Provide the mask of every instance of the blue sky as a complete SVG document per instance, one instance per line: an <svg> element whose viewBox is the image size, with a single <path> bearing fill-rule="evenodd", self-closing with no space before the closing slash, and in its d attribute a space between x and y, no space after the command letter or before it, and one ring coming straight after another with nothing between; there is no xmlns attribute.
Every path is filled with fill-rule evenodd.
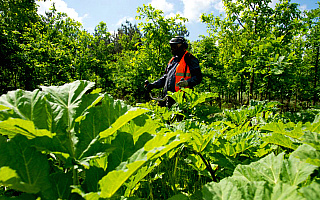
<svg viewBox="0 0 320 200"><path fill-rule="evenodd" d="M133 23L133 24L138 23L135 19L137 8L143 6L143 4L149 4L158 9L163 10L165 16L169 16L179 14L189 19L189 21L186 25L191 35L187 39L193 41L199 39L198 35L207 35L205 24L201 23L199 19L202 13L212 13L215 15L223 14L224 10L223 9L222 0L146 0L71 0L47 0L46 2L40 1L36 1L39 6L38 11L39 14L44 14L45 10L49 10L49 9L54 1L58 11L67 13L68 16L82 23L84 29L92 33L96 25L97 25L102 21L106 23L108 27L108 31L112 32L116 30L120 27L121 23L123 23L127 20ZM291 2L300 4L300 10L308 10L318 8L317 0L291 0ZM273 0L272 4L275 5L279 0Z"/></svg>

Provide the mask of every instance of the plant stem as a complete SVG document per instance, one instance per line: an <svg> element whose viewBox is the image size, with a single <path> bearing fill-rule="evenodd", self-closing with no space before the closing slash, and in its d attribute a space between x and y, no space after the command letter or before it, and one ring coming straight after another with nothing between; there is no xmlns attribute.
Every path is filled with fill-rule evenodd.
<svg viewBox="0 0 320 200"><path fill-rule="evenodd" d="M206 166L207 169L211 175L213 181L216 182L217 182L217 180L215 176L215 172L212 168L209 162L207 162L207 161L204 157L200 152L195 152L194 150L195 154L199 155L202 160Z"/></svg>
<svg viewBox="0 0 320 200"><path fill-rule="evenodd" d="M149 184L149 196L151 200L153 200L154 199L153 194L152 185L151 187L150 178L148 182Z"/></svg>
<svg viewBox="0 0 320 200"><path fill-rule="evenodd" d="M76 170L73 166L73 185L79 185L79 182L77 168Z"/></svg>

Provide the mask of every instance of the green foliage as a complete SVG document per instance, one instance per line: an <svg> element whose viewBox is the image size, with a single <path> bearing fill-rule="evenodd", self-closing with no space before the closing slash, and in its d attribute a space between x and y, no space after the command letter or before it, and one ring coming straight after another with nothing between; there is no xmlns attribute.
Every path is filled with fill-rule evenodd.
<svg viewBox="0 0 320 200"><path fill-rule="evenodd" d="M54 6L43 16L38 16L36 4L32 1L14 3L10 1L2 1L1 6L1 60L1 93L18 88L31 91L42 85L59 85L77 80L85 80L94 81L100 87L106 90L116 98L124 100L131 104L139 102L145 102L145 95L141 95L144 80L154 81L162 75L171 55L168 42L173 36L180 35L188 36L188 31L185 26L187 19L177 15L170 17L165 17L163 11L155 9L150 5L144 5L137 8L137 14L138 26L127 22L120 27L114 35L109 34L107 23L101 22L96 26L93 35L85 31L80 23L73 20L64 13L58 13ZM189 49L199 60L204 77L202 84L196 87L199 92L209 91L217 94L216 100L220 108L248 104L250 99L271 100L277 100L284 104L283 109L290 108L294 99L294 109L299 109L309 105L303 101L313 100L314 106L318 101L319 50L318 46L319 8L302 13L297 5L287 1L281 1L273 8L268 0L252 2L244 0L234 1L223 1L226 11L226 17L203 14L202 21L207 24L209 35L191 43Z"/></svg>
<svg viewBox="0 0 320 200"><path fill-rule="evenodd" d="M308 198L308 192L318 187L317 181L319 166L319 118L307 123L283 123L277 114L276 102L251 102L250 106L235 110L215 111L211 117L200 117L195 113L203 108L214 95L209 93L200 93L187 89L170 95L178 102L171 109L144 104L149 109L132 107L119 100L114 100L110 95L93 90L94 82L76 81L62 86L43 87L34 91L16 90L1 96L0 125L0 184L4 186L3 193L8 197L13 197L19 194L28 194L45 199L80 199L98 199L139 197L145 198L147 193L162 198L188 198L187 194L195 198L216 199L226 195L232 198L247 199L258 198L265 199L292 198ZM169 121L159 117L165 113L171 113ZM280 135L288 140L278 139ZM10 190L18 193L9 194Z"/></svg>
<svg viewBox="0 0 320 200"><path fill-rule="evenodd" d="M154 8L150 5L143 5L143 7L138 7L136 19L140 21L138 27L142 36L139 38L130 39L133 47L124 48L121 55L117 56L117 62L112 64L113 81L117 89L112 88L114 91L114 97L123 98L131 103L141 102L145 102L145 95L141 95L141 91L144 91L143 84L146 79L153 81L161 77L171 56L169 41L173 36L187 34L187 30L184 24L187 20L178 15L170 18L165 18L163 12ZM122 37L120 41L122 43L128 43L128 37ZM119 76L120 73L123 76Z"/></svg>
<svg viewBox="0 0 320 200"><path fill-rule="evenodd" d="M203 195L204 199L225 199L224 196L228 199L304 199L304 197L308 197L308 195L304 196L305 193L299 193L300 184L307 181L308 177L312 174L315 169L313 165L300 161L292 156L288 159L284 159L284 153L277 155L271 154L260 160L249 165L238 165L231 177L223 179L220 183L210 183L205 186L203 190ZM314 182L310 187L318 187L318 183ZM314 194L315 196L319 195L319 191ZM300 190L307 190L307 188L303 188Z"/></svg>
<svg viewBox="0 0 320 200"><path fill-rule="evenodd" d="M1 69L0 126L0 195L3 199L157 199L319 199L319 168L320 164L319 121L319 109L298 110L318 102L319 52L319 8L302 13L296 4L282 0L274 7L270 7L270 1L223 0L226 11L225 17L204 14L201 19L207 24L209 36L193 42L189 51L199 59L204 81L193 90L187 89L169 95L177 102L170 109L157 106L153 101L134 107L127 105L146 101L143 86L144 80L154 81L162 75L171 55L168 42L173 36L180 35L189 36L185 24L188 20L180 16L165 17L163 11L156 10L150 4L137 8L138 27L126 21L112 36L108 31L107 23L100 22L92 35L82 29L82 25L56 10L54 6L43 16L37 15L34 1L5 1L0 2L0 65ZM300 112L278 112L293 109ZM258 98L263 101L252 101Z"/></svg>
<svg viewBox="0 0 320 200"><path fill-rule="evenodd" d="M208 105L209 100L212 100L217 95L209 92L202 92L200 93L192 90L188 88L184 88L184 89L174 93L169 92L168 96L172 97L172 99L174 99L176 103L171 110L175 110L176 114L181 116L185 119L191 118L194 119L202 121L203 120L208 120L209 115L213 114L214 112L218 110L215 106Z"/></svg>
<svg viewBox="0 0 320 200"><path fill-rule="evenodd" d="M304 53L311 55L312 53L303 48L307 41L304 37L308 37L306 31L310 29L316 31L318 26L317 9L306 13L308 15L303 15L296 4L289 1L280 1L273 9L269 0L255 1L240 0L236 1L224 0L226 16L215 16L212 14L202 14L202 21L207 24L207 29L212 40L211 44L207 43L208 39L203 40L203 45L210 46L213 42L218 50L215 56L215 61L211 62L211 66L214 65L224 72L219 74L219 80L214 82L219 85L214 90L219 92L219 96L228 101L231 99L237 99L241 104L247 99L258 99L279 100L282 104L286 100L288 105L292 99L295 99L295 107L299 100L313 98L315 103L317 98L315 91L317 87L317 81L313 78L318 76L319 71L317 62L318 58L316 55L318 48L313 48L313 59L307 61ZM220 80L224 80L225 84L220 86ZM210 50L206 50L211 57L212 54ZM310 66L310 61L313 62L313 67ZM316 36L310 36L316 40ZM218 60L219 64L215 64ZM212 78L215 78L215 73Z"/></svg>
<svg viewBox="0 0 320 200"><path fill-rule="evenodd" d="M166 131L155 136L157 126L149 127L153 123L147 116L133 120L147 112L147 110L139 108L134 109L120 101L113 100L109 95L87 91L92 90L94 83L86 81L77 81L72 83L59 86L42 87L42 91L38 90L31 92L21 90L13 91L1 96L0 101L3 106L1 128L1 174L8 174L1 179L1 184L22 192L38 194L45 199L68 198L71 194L71 184L78 187L77 193L87 198L88 192L95 192L102 198L108 198L113 196L121 186L141 168L145 165L151 167L159 164L158 159L185 141L185 138L179 137L179 132L170 132ZM60 177L69 180L63 183L55 182ZM68 193L61 193L59 188L66 187ZM89 174L95 174L101 178L93 179ZM148 174L145 174L135 180L136 183Z"/></svg>

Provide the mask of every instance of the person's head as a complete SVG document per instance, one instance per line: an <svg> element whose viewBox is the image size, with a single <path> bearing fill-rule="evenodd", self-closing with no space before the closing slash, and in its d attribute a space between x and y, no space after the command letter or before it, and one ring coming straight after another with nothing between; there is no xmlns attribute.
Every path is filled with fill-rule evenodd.
<svg viewBox="0 0 320 200"><path fill-rule="evenodd" d="M180 36L177 36L173 38L169 41L169 43L171 47L171 51L173 55L179 55L184 53L188 47L188 44L184 37Z"/></svg>

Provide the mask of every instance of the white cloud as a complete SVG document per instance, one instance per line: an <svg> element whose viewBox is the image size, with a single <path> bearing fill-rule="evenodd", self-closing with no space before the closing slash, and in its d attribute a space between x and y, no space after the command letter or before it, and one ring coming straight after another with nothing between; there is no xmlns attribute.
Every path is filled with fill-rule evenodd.
<svg viewBox="0 0 320 200"><path fill-rule="evenodd" d="M213 8L218 10L219 12L223 12L223 5L222 0L182 0L184 7L183 16L189 19L190 22L196 22L200 21L200 17L202 13L206 13L207 12L211 9Z"/></svg>
<svg viewBox="0 0 320 200"><path fill-rule="evenodd" d="M118 21L116 25L119 26L121 26L121 24L125 24L127 20L128 21L132 23L136 20L135 19L134 17L124 17L122 18Z"/></svg>
<svg viewBox="0 0 320 200"><path fill-rule="evenodd" d="M79 14L74 10L76 9L70 8L68 7L67 3L62 0L48 0L46 1L36 1L36 3L41 7L38 7L38 14L44 15L47 10L48 12L50 7L51 8L53 3L55 3L55 6L58 12L62 12L67 14L68 16L69 17L81 23L83 23L83 19L88 17L88 13L83 16L79 16Z"/></svg>
<svg viewBox="0 0 320 200"><path fill-rule="evenodd" d="M304 5L299 6L299 11L300 9L303 13L306 9L307 11L307 5L304 4Z"/></svg>
<svg viewBox="0 0 320 200"><path fill-rule="evenodd" d="M175 13L173 12L172 12L166 15L165 18L169 18L173 17L174 18L178 13L180 16L184 16L182 15L184 14L179 11Z"/></svg>
<svg viewBox="0 0 320 200"><path fill-rule="evenodd" d="M276 4L279 3L279 0L272 0L268 5L270 6L268 7L275 8Z"/></svg>
<svg viewBox="0 0 320 200"><path fill-rule="evenodd" d="M221 0L217 2L216 2L214 6L214 8L220 12L221 13L225 12L225 10L223 2Z"/></svg>
<svg viewBox="0 0 320 200"><path fill-rule="evenodd" d="M169 3L165 0L152 0L150 4L151 4L151 6L157 9L161 10L166 13L169 12L173 11L174 7L175 6L171 3Z"/></svg>

